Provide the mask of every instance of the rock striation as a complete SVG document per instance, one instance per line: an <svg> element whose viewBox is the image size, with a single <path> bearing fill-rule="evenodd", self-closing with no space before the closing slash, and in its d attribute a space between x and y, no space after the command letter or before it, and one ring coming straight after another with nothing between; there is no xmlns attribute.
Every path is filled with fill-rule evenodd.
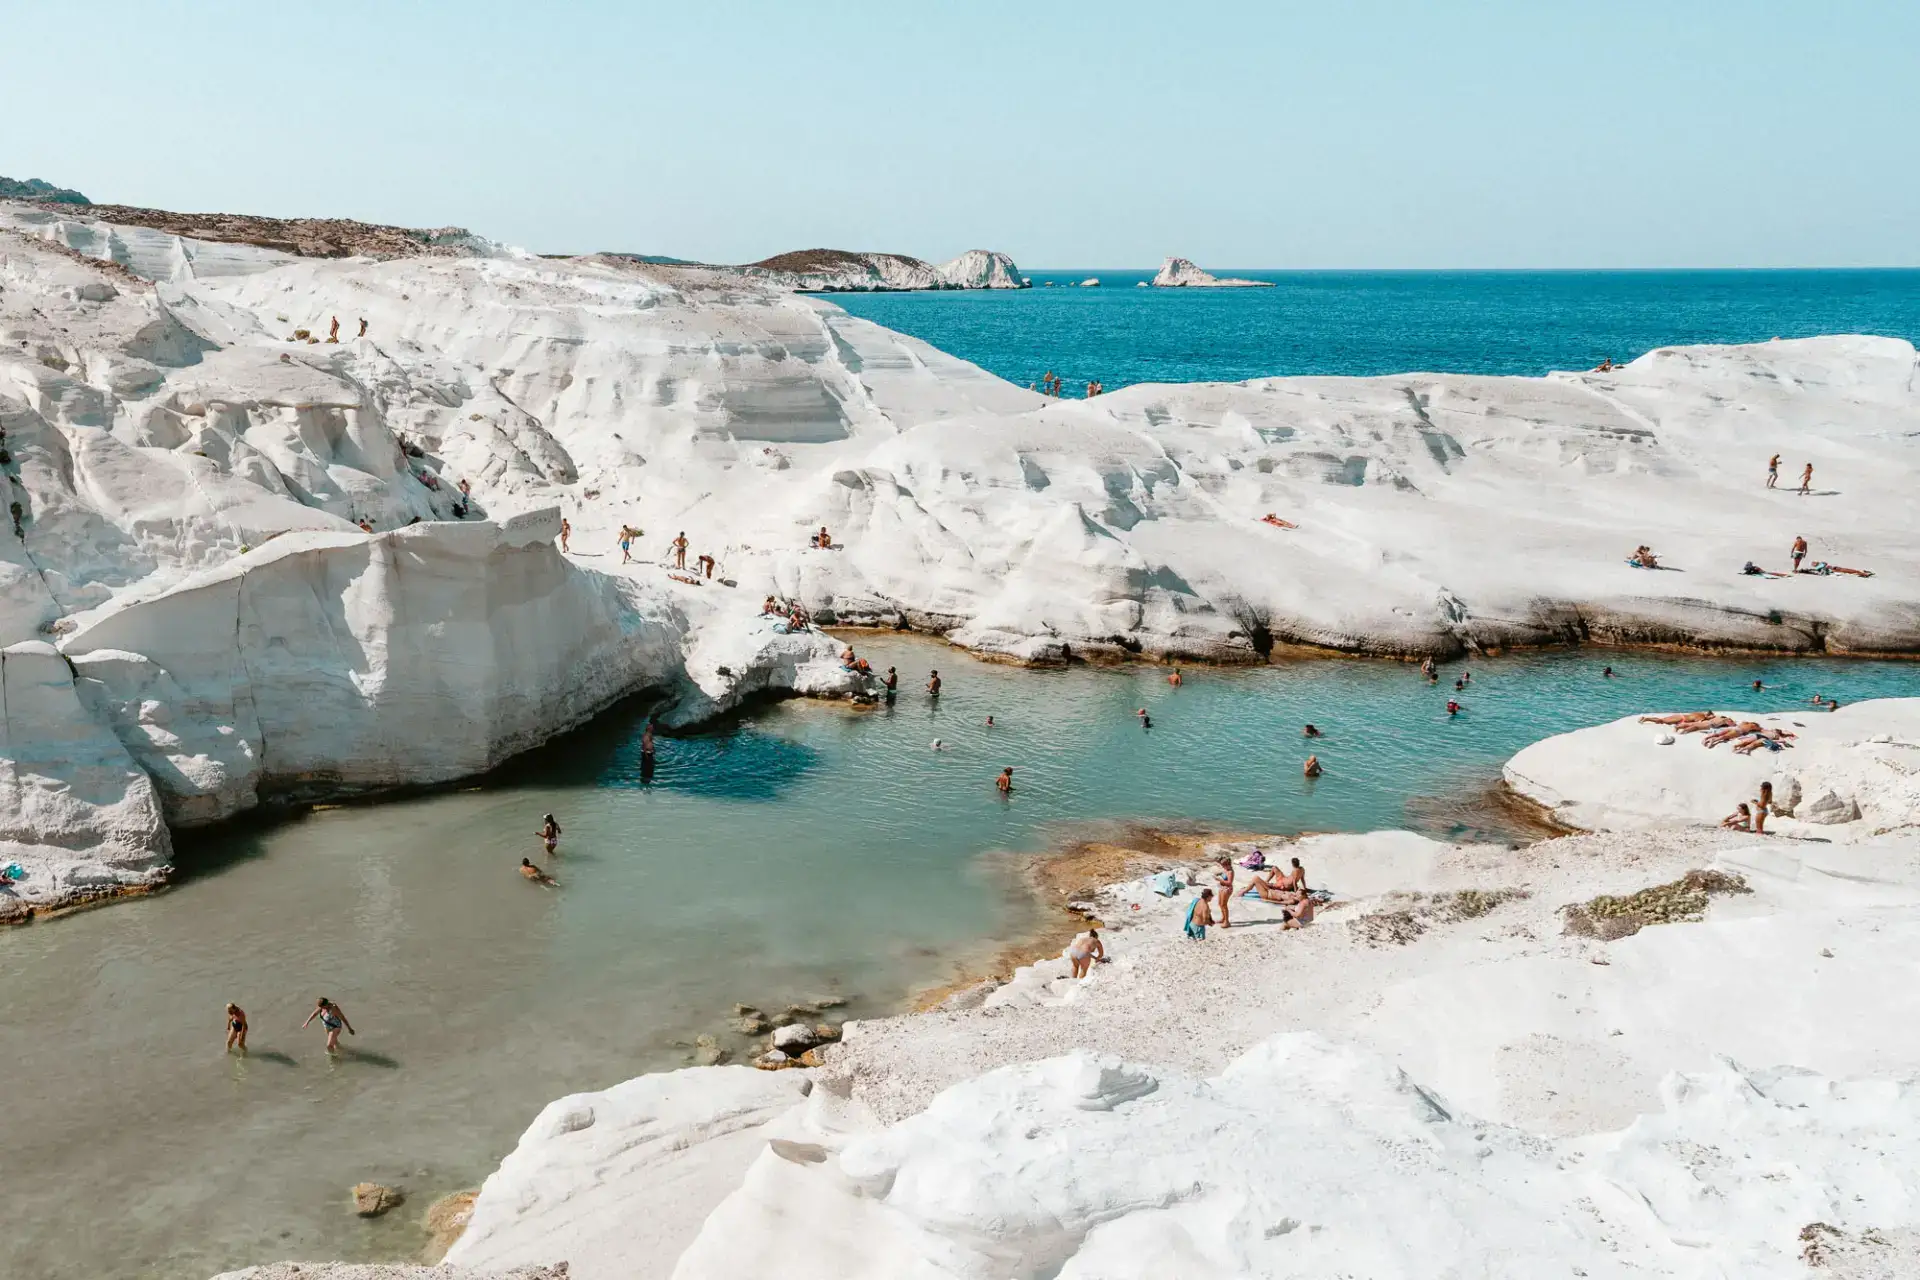
<svg viewBox="0 0 1920 1280"><path fill-rule="evenodd" d="M1235 288L1248 287L1274 287L1273 282L1229 277L1216 277L1198 267L1190 260L1179 257L1169 257L1163 263L1151 282L1152 287Z"/></svg>

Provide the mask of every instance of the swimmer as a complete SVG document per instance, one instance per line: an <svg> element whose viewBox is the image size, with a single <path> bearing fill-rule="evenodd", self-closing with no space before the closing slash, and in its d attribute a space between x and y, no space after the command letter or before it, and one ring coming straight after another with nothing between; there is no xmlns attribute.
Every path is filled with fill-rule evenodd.
<svg viewBox="0 0 1920 1280"><path fill-rule="evenodd" d="M1616 674L1611 666L1606 666L1603 671L1603 678L1617 678Z"/></svg>
<svg viewBox="0 0 1920 1280"><path fill-rule="evenodd" d="M996 727L993 715L987 715L984 726L990 729Z"/></svg>
<svg viewBox="0 0 1920 1280"><path fill-rule="evenodd" d="M1751 688L1755 691L1762 691L1765 687L1761 679L1755 679L1752 683Z"/></svg>
<svg viewBox="0 0 1920 1280"><path fill-rule="evenodd" d="M1307 723L1304 727L1303 732L1303 736L1309 738L1315 738L1323 736L1322 732L1312 723Z"/></svg>
<svg viewBox="0 0 1920 1280"><path fill-rule="evenodd" d="M1457 692L1464 691L1466 686L1464 679L1457 679L1454 683L1454 687Z"/></svg>
<svg viewBox="0 0 1920 1280"><path fill-rule="evenodd" d="M1471 673L1469 671L1463 673L1462 680L1463 684L1467 685L1471 685Z"/></svg>
<svg viewBox="0 0 1920 1280"><path fill-rule="evenodd" d="M226 1051L230 1053L237 1048L243 1055L247 1052L246 1041L248 1030L248 1022L245 1012L236 1004L229 1002L225 1008L227 1022Z"/></svg>
<svg viewBox="0 0 1920 1280"><path fill-rule="evenodd" d="M898 678L896 669L890 666L883 681L886 696L889 702L893 700L897 692Z"/></svg>
<svg viewBox="0 0 1920 1280"><path fill-rule="evenodd" d="M326 997L319 997L315 1008L302 1025L303 1030L318 1016L326 1032L326 1050L329 1054L338 1053L339 1032L344 1028L350 1034L357 1035L341 1008Z"/></svg>
<svg viewBox="0 0 1920 1280"><path fill-rule="evenodd" d="M1180 670L1176 668L1167 675L1167 683L1171 686L1178 687L1183 684L1183 678Z"/></svg>
<svg viewBox="0 0 1920 1280"><path fill-rule="evenodd" d="M934 738L930 745L930 750L937 752L947 750L946 746L940 738Z"/></svg>
<svg viewBox="0 0 1920 1280"><path fill-rule="evenodd" d="M1450 699L1447 704L1447 712L1450 718L1457 716L1462 709L1462 705L1456 700Z"/></svg>
<svg viewBox="0 0 1920 1280"><path fill-rule="evenodd" d="M996 788L1002 796L1010 795L1013 785L1013 770L1010 766L1004 768L996 781Z"/></svg>
<svg viewBox="0 0 1920 1280"><path fill-rule="evenodd" d="M655 756L655 740L652 722L650 718L644 725L641 740L641 752L643 764L651 765Z"/></svg>
<svg viewBox="0 0 1920 1280"><path fill-rule="evenodd" d="M1323 769L1316 755L1310 754L1303 766L1303 775L1308 778L1316 778L1322 775Z"/></svg>
<svg viewBox="0 0 1920 1280"><path fill-rule="evenodd" d="M549 813L545 816L542 828L537 833L543 844L548 855L556 853L557 843L562 831L553 814ZM647 752L646 739L650 732L650 725L643 732L643 755Z"/></svg>
<svg viewBox="0 0 1920 1280"><path fill-rule="evenodd" d="M545 872L531 863L530 859L523 858L519 868L521 874L529 881L546 886L557 887L557 881Z"/></svg>
<svg viewBox="0 0 1920 1280"><path fill-rule="evenodd" d="M1072 978L1083 979L1087 977L1092 964L1105 959L1104 945L1096 929L1091 928L1073 938L1066 953L1072 968Z"/></svg>
<svg viewBox="0 0 1920 1280"><path fill-rule="evenodd" d="M1152 727L1152 721L1147 709L1141 708L1136 713L1142 728L1150 730Z"/></svg>

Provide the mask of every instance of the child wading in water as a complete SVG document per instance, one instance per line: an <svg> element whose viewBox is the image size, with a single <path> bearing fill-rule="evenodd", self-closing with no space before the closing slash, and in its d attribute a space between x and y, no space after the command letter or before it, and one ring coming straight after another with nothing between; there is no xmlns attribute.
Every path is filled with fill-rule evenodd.
<svg viewBox="0 0 1920 1280"><path fill-rule="evenodd" d="M350 1034L358 1035L346 1018L342 1009L326 997L317 999L316 1007L302 1026L303 1030L318 1016L326 1032L326 1050L329 1054L338 1052L339 1033L343 1027Z"/></svg>

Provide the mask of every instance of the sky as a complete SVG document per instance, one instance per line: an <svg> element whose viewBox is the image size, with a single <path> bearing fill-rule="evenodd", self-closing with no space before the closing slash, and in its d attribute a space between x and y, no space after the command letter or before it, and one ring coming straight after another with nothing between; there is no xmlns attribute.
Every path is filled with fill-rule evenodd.
<svg viewBox="0 0 1920 1280"><path fill-rule="evenodd" d="M807 246L891 250L939 261L975 246L1009 252L1024 268L1150 268L1174 253L1218 269L1920 265L1920 4L1909 0L1619 0L1590 6L1553 0L1345 0L1341 3L934 2L434 3L0 2L0 174L76 187L98 202L466 228L540 252L631 251L735 263Z"/></svg>

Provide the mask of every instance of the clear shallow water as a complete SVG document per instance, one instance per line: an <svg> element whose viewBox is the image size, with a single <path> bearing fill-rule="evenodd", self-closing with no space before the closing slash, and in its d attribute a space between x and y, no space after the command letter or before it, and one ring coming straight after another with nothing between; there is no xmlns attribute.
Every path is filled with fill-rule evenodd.
<svg viewBox="0 0 1920 1280"><path fill-rule="evenodd" d="M1052 369L1075 396L1095 378L1112 390L1136 382L1231 381L1274 375L1372 375L1414 371L1531 375L1625 360L1662 345L1741 342L1836 333L1869 333L1920 341L1920 270L1507 272L1279 272L1214 269L1216 274L1274 281L1274 289L1135 289L1153 273L1116 271L1032 272L1032 290L830 295L846 311L920 338L1024 386ZM1103 280L1100 289L1071 287L1091 275Z"/></svg>
<svg viewBox="0 0 1920 1280"><path fill-rule="evenodd" d="M981 868L984 853L1041 848L1081 819L1195 819L1277 831L1410 825L1445 835L1494 818L1471 802L1526 741L1649 707L1794 708L1816 690L1845 700L1920 693L1920 666L1892 663L1715 661L1587 652L1511 657L1451 666L1437 689L1400 664L1329 660L1252 670L1195 669L1176 691L1155 666L1035 672L974 661L941 645L855 636L862 653L901 670L906 693L891 711L786 703L716 733L664 742L651 784L639 777L636 719L619 718L544 751L482 788L316 813L271 827L180 842L186 881L170 893L0 935L0 1203L8 1207L6 1273L38 1277L206 1277L228 1266L280 1257L404 1257L419 1249L418 1214L438 1194L479 1183L548 1100L687 1060L675 1041L721 1027L736 999L766 1006L837 990L869 1014L950 973L955 955L1024 927L1023 906ZM512 872L548 809L565 825L557 892L526 885ZM360 1032L341 1061L327 1062L318 1029L296 1030L321 993L339 1000ZM345 1188L365 1177L404 1185L411 1203L372 1224L349 1215ZM251 1061L223 1058L221 1005L233 998L252 1015ZM1325 778L1303 780L1301 723L1318 723ZM1473 671L1464 716L1448 721L1443 706L1459 671ZM1016 767L1017 793L1002 803L991 781L1003 764ZM918 691L934 665L948 680L938 708ZM1156 726L1143 733L1132 713L1144 705Z"/></svg>

